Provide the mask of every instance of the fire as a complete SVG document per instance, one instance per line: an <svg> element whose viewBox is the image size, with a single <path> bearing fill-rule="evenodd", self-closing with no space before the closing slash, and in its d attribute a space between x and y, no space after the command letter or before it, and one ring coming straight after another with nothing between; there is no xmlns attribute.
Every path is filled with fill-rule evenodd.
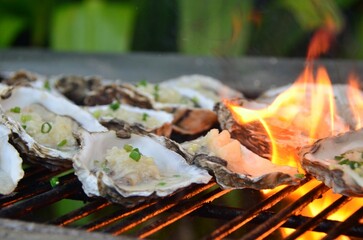
<svg viewBox="0 0 363 240"><path fill-rule="evenodd" d="M347 96L350 106L350 110L354 118L354 123L347 123L339 116L334 98L334 91L326 69L320 66L315 69L311 61L294 84L274 98L274 100L257 106L256 105L249 107L245 105L243 107L227 101L225 103L230 110L235 120L241 125L246 125L257 122L262 125L265 131L266 138L270 145L271 153L271 161L276 164L280 164L294 166L299 166L298 161L298 148L312 143L319 139L339 134L347 131L351 128L357 129L362 127L363 115L363 96L359 88L358 80L355 75L351 75L349 79L349 84L347 88ZM327 52L334 34L334 28L329 26L318 31L312 39L308 53L308 60L312 60L321 54ZM314 216L318 214L326 207L337 199L342 195L334 194L331 190L324 194L323 198L315 200L302 210L301 214L305 216ZM336 212L328 217L328 219L343 221L353 212L361 207L361 199L354 199L346 205L342 207ZM316 179L307 184L307 185L296 190L292 196L292 200L300 197L319 183ZM324 237L323 233L308 232L304 234L303 238L308 239ZM286 235L294 230L287 230L283 233ZM292 146L286 145L286 138ZM263 191L268 195L272 191Z"/></svg>
<svg viewBox="0 0 363 240"><path fill-rule="evenodd" d="M361 92L359 89L359 81L357 76L353 74L348 78L349 86L347 89L347 94L349 102L350 109L352 110L355 121L355 126L353 128L358 129L362 127L363 115L363 110L362 112L363 106L363 97Z"/></svg>
<svg viewBox="0 0 363 240"><path fill-rule="evenodd" d="M335 106L333 89L327 72L324 67L319 67L314 75L313 67L309 64L305 70L295 83L289 88L276 97L272 103L260 109L250 109L229 103L227 104L236 121L241 125L259 121L265 130L271 145L271 161L277 164L286 164L296 166L297 155L296 146L300 147L304 145L310 144L320 138L326 137L347 131L348 127L341 118L337 115ZM287 135L281 135L281 128L287 129L291 130L290 137L292 148L288 148L283 144L279 144Z"/></svg>

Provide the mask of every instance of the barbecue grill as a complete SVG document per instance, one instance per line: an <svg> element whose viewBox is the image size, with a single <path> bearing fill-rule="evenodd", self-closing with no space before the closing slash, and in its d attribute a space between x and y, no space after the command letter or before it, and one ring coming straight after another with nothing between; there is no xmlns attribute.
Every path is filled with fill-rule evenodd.
<svg viewBox="0 0 363 240"><path fill-rule="evenodd" d="M192 185L162 199L154 199L132 207L126 207L113 204L102 198L88 198L83 192L80 183L72 172L60 178L60 184L52 188L50 179L61 172L52 172L39 166L30 165L25 170L26 174L13 194L6 196L0 196L0 239L28 238L41 239L57 238L70 239L76 236L80 239L116 239L132 237L167 239L205 238L210 239L226 237L248 239L265 238L281 238L280 229L285 228L295 229L286 239L294 239L308 231L321 232L326 233L324 239L333 239L343 234L352 238L363 238L363 205L344 221L327 220L327 217L345 205L349 205L355 198L342 196L313 217L299 215L300 211L316 199L324 198L326 193L332 190L308 177L299 186L287 186L266 194L251 189L235 190L223 190L213 181L205 185ZM225 83L242 91L249 96L254 96L272 86L279 86L293 82L304 67L304 61L296 59L253 58L235 59L183 57L172 55L103 55L61 54L38 51L6 51L0 53L0 71L18 70L22 68L44 74L65 74L98 75L111 79L120 78L131 82L146 79L150 81L162 80L181 75L195 73L205 74L220 79L225 79ZM354 69L358 75L363 75L363 63L340 61L322 61L327 66L333 82L344 82L349 72ZM65 213L50 216L48 212L52 205L66 199L71 199L83 202L82 206L77 206ZM291 198L295 191L308 184L315 184L313 188L294 202Z"/></svg>

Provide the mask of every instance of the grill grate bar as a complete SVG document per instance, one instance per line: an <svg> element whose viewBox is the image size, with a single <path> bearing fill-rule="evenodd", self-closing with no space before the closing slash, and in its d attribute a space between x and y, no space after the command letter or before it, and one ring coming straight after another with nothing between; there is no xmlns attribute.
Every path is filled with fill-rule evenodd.
<svg viewBox="0 0 363 240"><path fill-rule="evenodd" d="M18 204L6 207L0 210L0 217L11 218L20 217L25 215L30 212L60 200L68 197L77 192L80 188L80 184L77 179L73 177L70 181L56 187L48 191L35 196L24 201Z"/></svg>
<svg viewBox="0 0 363 240"><path fill-rule="evenodd" d="M308 182L311 178L305 178L299 185L291 186L286 187L280 191L274 194L265 200L257 204L242 214L236 217L225 224L221 226L210 234L206 239L210 239L223 238L235 231L248 222L253 218L262 212L270 208L302 185Z"/></svg>
<svg viewBox="0 0 363 240"><path fill-rule="evenodd" d="M299 199L283 209L265 222L244 236L242 239L252 239L263 238L267 236L278 228L286 222L288 218L294 214L298 213L300 211L312 201L320 196L325 192L330 189L322 183L316 187Z"/></svg>
<svg viewBox="0 0 363 240"><path fill-rule="evenodd" d="M217 189L207 194L200 199L196 201L192 201L188 203L182 204L180 208L176 210L177 211L173 213L164 218L159 219L153 223L142 229L136 234L140 238L144 238L152 234L169 225L199 208L203 206L203 205L216 199L222 196L231 191L232 190L225 190Z"/></svg>
<svg viewBox="0 0 363 240"><path fill-rule="evenodd" d="M338 226L337 226L330 231L328 233L323 239L325 240L328 239L336 239L339 235L343 234L353 227L353 226L357 225L362 218L363 216L363 207L362 207L354 213L348 218L344 221L338 224Z"/></svg>
<svg viewBox="0 0 363 240"><path fill-rule="evenodd" d="M19 182L18 186L13 194L7 195L0 197L0 207L2 208L8 206L25 199L39 194L47 191L51 188L47 180L51 177L57 174L57 172L50 172L43 168L31 168L30 171L26 171L25 177Z"/></svg>
<svg viewBox="0 0 363 240"><path fill-rule="evenodd" d="M49 221L48 224L52 224L62 226L64 226L76 221L89 215L106 207L112 204L108 201L104 199L96 201L95 201L94 201L82 207L75 210L56 219L52 221Z"/></svg>
<svg viewBox="0 0 363 240"><path fill-rule="evenodd" d="M285 240L290 240L295 239L301 235L305 232L313 229L328 216L335 212L336 211L342 206L351 200L351 198L344 196L342 196L328 207L316 216L307 221L299 227L291 234L287 237L286 236Z"/></svg>
<svg viewBox="0 0 363 240"><path fill-rule="evenodd" d="M124 221L104 229L105 232L111 232L115 235L119 235L140 224L150 219L155 216L160 214L168 210L178 204L182 201L190 198L198 194L203 191L208 189L215 185L215 181L205 185L200 185L202 186L197 185L195 189L187 194L181 196L177 195L176 196L168 197L163 200L158 202L158 204L155 204L148 208L139 212L128 219Z"/></svg>

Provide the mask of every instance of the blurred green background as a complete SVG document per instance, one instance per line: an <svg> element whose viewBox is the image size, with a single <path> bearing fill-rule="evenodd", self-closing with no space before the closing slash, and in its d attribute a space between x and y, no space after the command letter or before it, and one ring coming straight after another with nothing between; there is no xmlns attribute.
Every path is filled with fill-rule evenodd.
<svg viewBox="0 0 363 240"><path fill-rule="evenodd" d="M312 34L327 23L333 24L338 34L328 57L357 59L363 59L363 50L361 46L363 39L363 2L356 0L277 0L273 1L263 0L201 0L197 1L189 0L83 0L0 0L0 48L43 48L57 51L102 52L122 53L127 52L168 52L192 55L227 56L241 56L245 55L260 56L304 57Z"/></svg>

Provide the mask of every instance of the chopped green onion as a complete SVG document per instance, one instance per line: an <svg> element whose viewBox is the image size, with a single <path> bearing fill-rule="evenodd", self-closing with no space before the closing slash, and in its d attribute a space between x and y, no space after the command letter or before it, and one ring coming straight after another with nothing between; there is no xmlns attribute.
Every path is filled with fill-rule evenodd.
<svg viewBox="0 0 363 240"><path fill-rule="evenodd" d="M129 156L130 158L136 161L139 161L141 157L141 153L140 153L138 148L134 148L130 153Z"/></svg>
<svg viewBox="0 0 363 240"><path fill-rule="evenodd" d="M147 121L147 118L150 116L146 113L143 113L142 117L142 121Z"/></svg>
<svg viewBox="0 0 363 240"><path fill-rule="evenodd" d="M97 119L100 117L102 112L100 111L102 110L97 110L93 112L92 115Z"/></svg>
<svg viewBox="0 0 363 240"><path fill-rule="evenodd" d="M66 145L67 144L67 140L65 139L64 139L56 145L58 146L56 147L62 147Z"/></svg>
<svg viewBox="0 0 363 240"><path fill-rule="evenodd" d="M68 170L63 172L51 178L50 181L51 186L54 187L58 185L59 185L60 182L59 178L69 174L72 173L74 173L74 169L70 169Z"/></svg>
<svg viewBox="0 0 363 240"><path fill-rule="evenodd" d="M50 184L52 187L53 188L58 185L59 185L60 182L58 177L54 177L50 179Z"/></svg>
<svg viewBox="0 0 363 240"><path fill-rule="evenodd" d="M334 159L340 161L338 160L342 160L344 157L340 155L339 156L335 156Z"/></svg>
<svg viewBox="0 0 363 240"><path fill-rule="evenodd" d="M44 86L44 90L45 89L49 91L51 90L50 83L48 79L44 82L43 88Z"/></svg>
<svg viewBox="0 0 363 240"><path fill-rule="evenodd" d="M146 80L142 80L136 85L137 87L142 86L146 87L147 85L147 81Z"/></svg>
<svg viewBox="0 0 363 240"><path fill-rule="evenodd" d="M17 106L18 107L11 108L10 111L14 113L20 113L21 112L21 108Z"/></svg>
<svg viewBox="0 0 363 240"><path fill-rule="evenodd" d="M160 182L159 181L158 186L164 186L168 183L164 182Z"/></svg>
<svg viewBox="0 0 363 240"><path fill-rule="evenodd" d="M177 174L175 175L172 176L174 177L181 177L181 175Z"/></svg>
<svg viewBox="0 0 363 240"><path fill-rule="evenodd" d="M102 170L107 173L109 173L111 171L109 167L107 165L107 161L103 161L101 165Z"/></svg>
<svg viewBox="0 0 363 240"><path fill-rule="evenodd" d="M50 123L48 122L44 122L41 126L41 131L43 134L48 133L51 131L52 127Z"/></svg>
<svg viewBox="0 0 363 240"><path fill-rule="evenodd" d="M160 88L158 84L157 83L154 87L154 91L153 95L155 99L155 101L159 101L159 96L160 98L159 92Z"/></svg>
<svg viewBox="0 0 363 240"><path fill-rule="evenodd" d="M28 127L26 125L22 125L22 127L24 130Z"/></svg>
<svg viewBox="0 0 363 240"><path fill-rule="evenodd" d="M113 109L111 110L116 111L118 108L119 110L120 104L120 102L119 101L115 101L109 105L110 109Z"/></svg>
<svg viewBox="0 0 363 240"><path fill-rule="evenodd" d="M26 122L31 120L32 118L32 116L30 115L22 115L21 117L21 121L22 123L26 123Z"/></svg>
<svg viewBox="0 0 363 240"><path fill-rule="evenodd" d="M301 179L303 179L305 176L305 174L299 173L300 174L295 174L295 177Z"/></svg>
<svg viewBox="0 0 363 240"><path fill-rule="evenodd" d="M123 147L123 149L127 151L127 152L131 152L133 149L133 147L129 144L125 144Z"/></svg>
<svg viewBox="0 0 363 240"><path fill-rule="evenodd" d="M193 97L192 99L191 97L191 100L195 106L199 106L199 99L197 97Z"/></svg>

